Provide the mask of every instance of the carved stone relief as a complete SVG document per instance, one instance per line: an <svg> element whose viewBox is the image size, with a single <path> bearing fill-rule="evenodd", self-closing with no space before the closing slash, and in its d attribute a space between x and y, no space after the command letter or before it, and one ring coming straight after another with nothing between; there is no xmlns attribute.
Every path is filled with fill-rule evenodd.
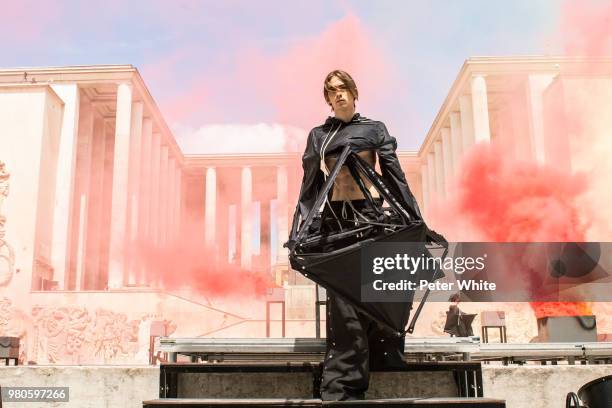
<svg viewBox="0 0 612 408"><path fill-rule="evenodd" d="M102 309L98 309L92 313L85 307L74 306L41 308L37 306L32 309L32 314L35 320L34 329L36 338L33 359L38 362L82 364L88 362L107 363L121 358L127 359L136 354L138 346L138 320L129 321L126 314Z"/></svg>
<svg viewBox="0 0 612 408"><path fill-rule="evenodd" d="M88 308L75 305L56 307L34 306L29 314L15 308L8 297L1 297L0 302L0 336L12 336L20 338L20 364L77 364L134 363L140 347L146 345L145 356L148 352L149 331L140 332L146 339L139 339L139 327L143 319L130 320L126 314L99 308L92 312ZM163 320L169 326L168 335L176 329L176 325L170 320Z"/></svg>
<svg viewBox="0 0 612 408"><path fill-rule="evenodd" d="M0 287L8 285L8 284L12 278L14 270L14 262L15 262L13 249L4 239L6 231L5 230L6 216L2 213L2 208L4 201L8 196L9 192L9 181L10 175L6 169L4 162L0 161Z"/></svg>

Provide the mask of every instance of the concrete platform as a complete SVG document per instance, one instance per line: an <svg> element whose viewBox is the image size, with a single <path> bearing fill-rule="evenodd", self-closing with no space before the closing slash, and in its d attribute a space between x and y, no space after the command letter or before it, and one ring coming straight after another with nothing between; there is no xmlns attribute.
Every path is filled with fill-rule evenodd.
<svg viewBox="0 0 612 408"><path fill-rule="evenodd" d="M0 384L1 388L10 387L69 387L69 402L26 403L18 402L3 402L2 408L27 408L31 407L60 408L131 408L142 407L142 401L159 397L159 367L155 366L74 366L51 365L47 366L0 366Z"/></svg>
<svg viewBox="0 0 612 408"><path fill-rule="evenodd" d="M36 386L62 386L70 388L70 400L66 403L45 403L44 407L73 408L141 408L143 402L160 398L160 367L153 366L0 366L0 383L1 387ZM566 394L570 391L577 391L580 386L594 379L612 374L612 365L572 365L542 366L538 365L508 366L488 364L482 366L483 385L484 397L505 400L507 408L551 408L564 407ZM26 406L43 406L43 404L3 403L3 408L22 408ZM248 385L233 383L234 387L245 387ZM247 387L265 385L257 382Z"/></svg>

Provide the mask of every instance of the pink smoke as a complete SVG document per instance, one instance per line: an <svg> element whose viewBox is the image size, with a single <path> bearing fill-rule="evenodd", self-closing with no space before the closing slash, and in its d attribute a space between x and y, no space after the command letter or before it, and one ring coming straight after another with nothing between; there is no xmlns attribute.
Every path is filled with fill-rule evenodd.
<svg viewBox="0 0 612 408"><path fill-rule="evenodd" d="M551 166L542 166L531 160L520 160L508 155L506 150L493 142L489 144L477 144L464 158L463 165L456 181L455 189L447 200L435 204L431 216L433 222L443 230L448 239L459 241L469 239L497 242L535 242L558 241L580 241L584 239L586 228L577 199L587 190L588 180L581 174L572 174Z"/></svg>
<svg viewBox="0 0 612 408"><path fill-rule="evenodd" d="M612 106L612 71L609 65L602 65L598 58L612 53L612 8L610 4L569 1L563 4L560 31L566 54L587 57L578 68L572 67L571 75L564 74L564 65L543 96L545 160L538 163L533 156L523 154L513 155L507 140L493 141L490 146L476 145L465 157L448 200L433 204L432 221L453 240L477 240L502 242L525 241L608 241L612 236L612 216L608 209L612 194L609 188L609 179L612 169L609 158L612 154L610 110ZM589 303L537 302L532 304L537 317L557 315L591 314ZM529 123L505 123L500 126L513 126L508 133L513 134L512 129L529 129ZM511 105L517 105L517 99L507 99ZM520 111L520 106L509 106L512 111ZM529 275L519 278L528 281ZM526 271L517 270L517 276Z"/></svg>
<svg viewBox="0 0 612 408"><path fill-rule="evenodd" d="M612 3L604 1L594 1L566 0L561 7L560 27L560 36L563 42L563 48L566 55L572 55L594 57L608 56L612 54Z"/></svg>
<svg viewBox="0 0 612 408"><path fill-rule="evenodd" d="M212 61L201 75L195 75L193 80L186 81L175 73L179 65L189 63L189 59L199 51L193 46L185 47L162 60L149 64L142 69L146 81L150 81L147 75L165 82L175 82L179 91L159 98L161 108L169 123L188 123L193 126L208 123L243 123L276 122L305 129L309 129L321 123L331 113L323 98L322 89L324 76L333 69L345 69L355 78L364 101L363 111L384 102L381 89L402 82L386 55L373 40L374 36L359 18L349 12L346 16L331 24L318 34L299 38L291 42L285 51L275 54L262 50L261 45L245 41L237 52L228 51L222 60Z"/></svg>
<svg viewBox="0 0 612 408"><path fill-rule="evenodd" d="M245 85L254 78L258 96L275 107L277 121L308 129L321 122L323 118L331 113L323 98L323 80L326 74L335 69L343 69L352 75L368 106L376 105L383 102L383 94L380 90L399 80L391 64L380 48L372 40L373 36L356 15L349 14L330 25L318 35L298 41L286 52L278 56L267 55L256 49L246 51L242 58L237 75L238 81Z"/></svg>
<svg viewBox="0 0 612 408"><path fill-rule="evenodd" d="M191 223L182 229L180 241L161 246L154 245L149 241L142 239L132 244L128 252L128 258L142 269L144 276L143 281L171 292L177 290L187 289L192 293L199 294L208 297L222 298L226 297L241 298L245 301L265 296L267 288L275 286L269 272L256 270L244 270L236 263L228 264L222 253L213 249L206 249L202 242L201 228L195 223Z"/></svg>

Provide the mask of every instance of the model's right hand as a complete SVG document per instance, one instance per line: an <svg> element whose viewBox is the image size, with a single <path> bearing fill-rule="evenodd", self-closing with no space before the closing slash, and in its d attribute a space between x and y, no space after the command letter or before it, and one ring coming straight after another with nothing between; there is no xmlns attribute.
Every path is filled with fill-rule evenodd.
<svg viewBox="0 0 612 408"><path fill-rule="evenodd" d="M296 244L295 240L289 240L283 244L283 248L284 247L289 249L289 251L293 251Z"/></svg>

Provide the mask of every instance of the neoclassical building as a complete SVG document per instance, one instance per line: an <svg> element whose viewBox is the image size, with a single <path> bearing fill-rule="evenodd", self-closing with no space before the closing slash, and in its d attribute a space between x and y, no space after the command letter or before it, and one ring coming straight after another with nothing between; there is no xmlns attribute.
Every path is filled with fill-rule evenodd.
<svg viewBox="0 0 612 408"><path fill-rule="evenodd" d="M572 98L580 88L587 90L589 83L601 89L609 88L612 80L612 58L598 59L555 57L479 57L466 60L445 99L418 153L424 207L435 195L444 197L453 178L457 171L462 157L475 143L497 141L503 144L508 155L535 160L540 163L553 163L557 166L571 168L571 154L572 133L571 127L555 126L550 122L562 118L558 109L570 115L580 101Z"/></svg>
<svg viewBox="0 0 612 408"><path fill-rule="evenodd" d="M0 69L0 180L0 333L21 336L26 359L42 362L132 361L147 352L149 329L160 320L176 335L251 336L262 337L264 300L254 300L256 306L213 300L185 292L167 291L162 282L148 273L148 257L134 248L157 252L183 246L186 238L209 257L209 266L219 271L229 267L266 273L274 284L284 287L289 324L296 336L310 336L313 329L313 287L289 269L282 243L286 239L301 180L301 153L190 155L182 152L137 69L127 65ZM508 154L532 157L541 162L558 159L571 164L571 149L551 148L547 140L547 113L561 97L568 82L585 79L585 64L598 78L612 79L612 61L548 57L499 57L466 59L419 150L398 152L410 185L424 211L434 200L445 196L459 169L461 159L475 142L506 141ZM441 334L441 305L430 313L422 333ZM534 327L513 333L520 339L534 334ZM566 139L569 147L571 135L555 133L554 137ZM525 327L534 322L521 318Z"/></svg>

